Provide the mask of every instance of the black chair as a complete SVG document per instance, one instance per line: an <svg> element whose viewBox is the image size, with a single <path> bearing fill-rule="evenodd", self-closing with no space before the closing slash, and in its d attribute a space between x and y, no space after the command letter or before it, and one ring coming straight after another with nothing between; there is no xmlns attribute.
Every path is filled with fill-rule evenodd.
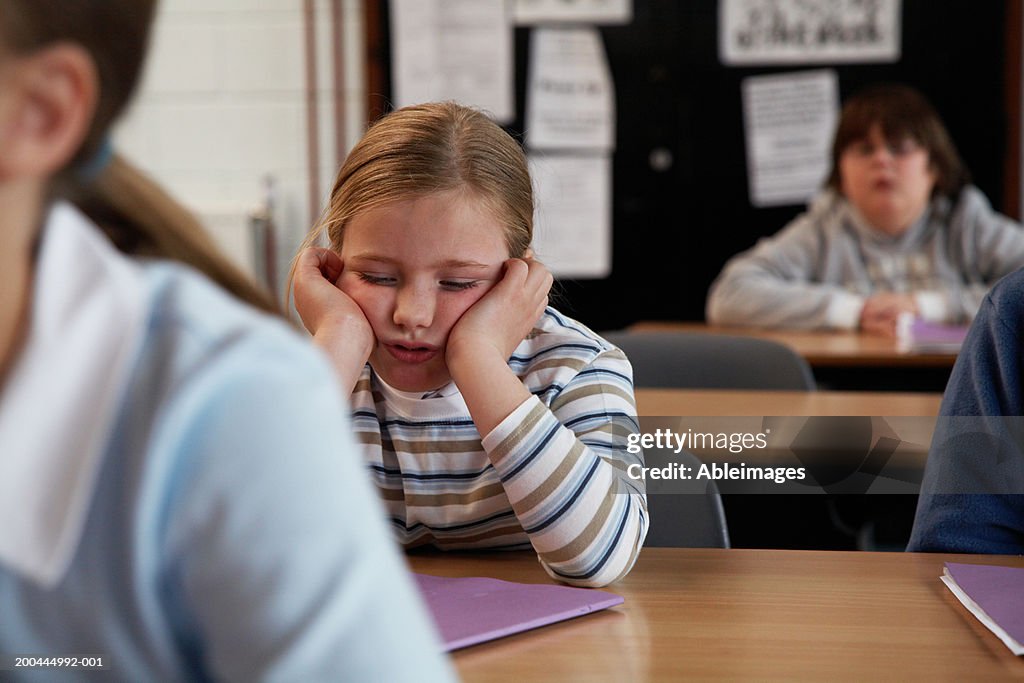
<svg viewBox="0 0 1024 683"><path fill-rule="evenodd" d="M619 331L601 334L605 339L623 350L633 367L635 387L776 390L815 390L816 384L807 361L789 347L773 341L750 337L690 332L638 332Z"/></svg>
<svg viewBox="0 0 1024 683"><path fill-rule="evenodd" d="M691 332L636 332L618 331L601 335L608 341L622 349L632 364L635 386L652 388L783 390L815 390L816 386L808 362L788 347L773 341L749 337ZM713 481L690 481L685 492L680 492L678 482L669 484L648 480L648 504L651 522L646 546L729 547L731 542L727 528L722 496ZM761 497L732 496L727 502L730 518L734 517L741 537L750 535L747 526L757 527L762 517L771 518L770 508L785 501L781 498L761 501ZM647 466L683 461L683 455L655 450L644 452ZM691 454L686 454L686 465L699 467L700 461ZM645 430L654 429L651 417L641 420ZM749 509L755 502L765 514Z"/></svg>
<svg viewBox="0 0 1024 683"><path fill-rule="evenodd" d="M693 479L683 482L676 481L668 482L653 480L647 482L647 501L650 524L644 547L730 548L730 543L727 523L720 493L714 481ZM648 466L666 462L677 462L692 468L695 473L702 462L689 452L683 451L677 454L673 452L644 452Z"/></svg>

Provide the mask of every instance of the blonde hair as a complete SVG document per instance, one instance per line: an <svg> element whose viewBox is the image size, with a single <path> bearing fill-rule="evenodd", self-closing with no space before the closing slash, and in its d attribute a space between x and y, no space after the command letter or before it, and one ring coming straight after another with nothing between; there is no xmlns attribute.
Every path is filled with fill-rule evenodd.
<svg viewBox="0 0 1024 683"><path fill-rule="evenodd" d="M271 294L257 287L248 276L226 259L210 235L196 217L169 195L156 183L119 155L115 155L92 183L66 189L67 196L105 232L118 249L128 254L176 260L196 268L237 298L267 312L280 314L281 310Z"/></svg>
<svg viewBox="0 0 1024 683"><path fill-rule="evenodd" d="M0 38L5 48L21 55L60 41L74 42L88 51L95 64L99 79L99 97L90 129L70 163L55 176L50 188L50 197L66 197L80 207L126 253L151 255L180 261L197 268L240 299L270 312L280 311L272 297L261 290L221 254L195 217L151 180L116 155L98 169L95 160L106 155L108 129L130 100L142 71L156 0L0 0Z"/></svg>
<svg viewBox="0 0 1024 683"><path fill-rule="evenodd" d="M410 106L394 111L375 122L351 151L338 173L325 212L302 244L302 248L318 245L325 236L332 251L340 252L347 224L355 215L391 203L449 191L466 192L483 202L504 228L504 235L510 257L521 258L531 244L533 232L533 192L525 155L519 144L499 126L479 111L453 102L441 102ZM294 262L288 281L289 293L294 272Z"/></svg>

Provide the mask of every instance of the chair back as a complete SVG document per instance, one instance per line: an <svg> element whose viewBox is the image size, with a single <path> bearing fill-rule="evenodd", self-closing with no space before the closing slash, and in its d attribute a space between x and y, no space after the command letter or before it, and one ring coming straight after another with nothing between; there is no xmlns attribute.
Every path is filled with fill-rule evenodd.
<svg viewBox="0 0 1024 683"><path fill-rule="evenodd" d="M659 482L652 480L647 481L648 492L647 501L650 524L644 547L730 548L728 528L721 495L714 481L692 479L681 482L677 480L667 485L655 488ZM691 472L697 472L701 462L697 457L686 451L645 452L645 459L648 466L676 462L692 468Z"/></svg>
<svg viewBox="0 0 1024 683"><path fill-rule="evenodd" d="M654 388L688 388L774 390L814 390L816 385L808 362L790 348L775 341L750 337L693 332L638 332L618 331L602 334L604 338L621 349L625 353L633 368L635 386Z"/></svg>

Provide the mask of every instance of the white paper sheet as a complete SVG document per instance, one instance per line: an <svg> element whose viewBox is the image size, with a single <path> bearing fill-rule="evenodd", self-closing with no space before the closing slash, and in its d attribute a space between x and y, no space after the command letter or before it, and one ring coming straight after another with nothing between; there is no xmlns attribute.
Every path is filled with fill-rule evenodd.
<svg viewBox="0 0 1024 683"><path fill-rule="evenodd" d="M556 277L575 278L602 278L610 274L612 265L611 200L611 157L606 154L572 156L530 154L530 165L535 191L534 249L538 259L545 263Z"/></svg>
<svg viewBox="0 0 1024 683"><path fill-rule="evenodd" d="M628 24L632 19L632 0L514 0L514 17L517 24L522 25L548 23L570 23Z"/></svg>
<svg viewBox="0 0 1024 683"><path fill-rule="evenodd" d="M497 121L506 123L514 119L514 88L513 25L504 0L391 0L392 74L395 105L399 107L427 101L452 100L484 110Z"/></svg>
<svg viewBox="0 0 1024 683"><path fill-rule="evenodd" d="M755 207L762 207L801 203L811 198L821 187L830 166L830 149L838 114L838 89L836 73L830 69L781 75L757 76L744 79L742 87L750 200Z"/></svg>
<svg viewBox="0 0 1024 683"><path fill-rule="evenodd" d="M531 37L529 68L526 98L526 144L532 150L613 150L615 121L614 91L610 73L599 31L592 28L541 28L534 30Z"/></svg>
<svg viewBox="0 0 1024 683"><path fill-rule="evenodd" d="M891 62L900 59L901 43L900 28L901 0L719 0L719 52L722 63L729 65L799 64L849 62Z"/></svg>

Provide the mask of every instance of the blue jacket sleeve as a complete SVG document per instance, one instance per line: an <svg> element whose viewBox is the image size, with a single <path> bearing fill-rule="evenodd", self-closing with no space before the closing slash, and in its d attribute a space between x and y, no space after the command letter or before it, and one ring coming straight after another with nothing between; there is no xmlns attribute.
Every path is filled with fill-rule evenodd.
<svg viewBox="0 0 1024 683"><path fill-rule="evenodd" d="M908 551L919 551L1015 554L1024 552L1024 402L1022 395L1021 331L1024 326L1024 270L1008 276L986 297L960 352L945 393L928 460Z"/></svg>

